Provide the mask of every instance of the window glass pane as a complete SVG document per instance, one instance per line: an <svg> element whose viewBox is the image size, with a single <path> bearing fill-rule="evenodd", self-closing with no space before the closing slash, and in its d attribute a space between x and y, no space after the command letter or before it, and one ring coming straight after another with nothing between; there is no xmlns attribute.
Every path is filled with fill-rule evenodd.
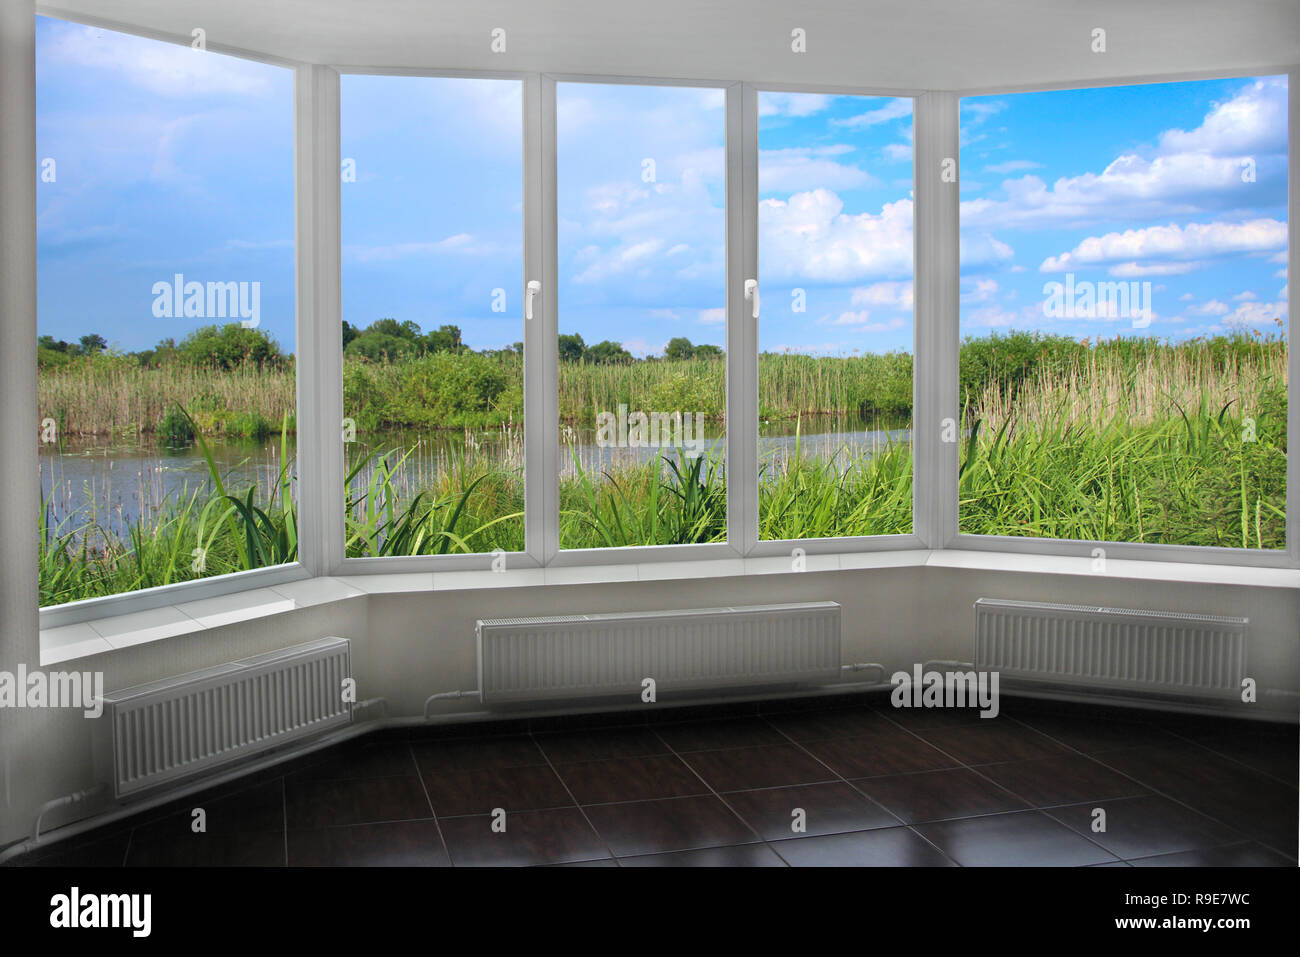
<svg viewBox="0 0 1300 957"><path fill-rule="evenodd" d="M1287 80L1283 76L967 98L961 106L961 424L960 529L963 533L1086 540L1272 549L1284 548L1287 435Z"/></svg>
<svg viewBox="0 0 1300 957"><path fill-rule="evenodd" d="M726 391L725 322L725 93L716 89L563 83L557 88L559 280L560 547L577 548L716 542L726 540L725 437Z"/></svg>
<svg viewBox="0 0 1300 957"><path fill-rule="evenodd" d="M523 398L523 250L522 87L520 81L428 77L348 75L341 77L343 396L347 472L346 553L351 558L524 550Z"/></svg>
<svg viewBox="0 0 1300 957"><path fill-rule="evenodd" d="M778 93L759 93L759 257L761 316L759 323L759 533L762 540L900 534L912 531L913 280L912 107L911 99Z"/></svg>
<svg viewBox="0 0 1300 957"><path fill-rule="evenodd" d="M36 25L39 450L42 509L39 521L41 605L52 605L297 560L294 505L295 374L293 74L286 69L38 16ZM265 513L252 531L225 492Z"/></svg>

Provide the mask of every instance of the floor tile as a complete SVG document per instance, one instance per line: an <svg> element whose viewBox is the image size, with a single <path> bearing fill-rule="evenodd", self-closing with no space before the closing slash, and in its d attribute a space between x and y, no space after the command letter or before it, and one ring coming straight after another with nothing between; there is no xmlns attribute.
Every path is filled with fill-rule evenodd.
<svg viewBox="0 0 1300 957"><path fill-rule="evenodd" d="M13 863L17 866L96 868L105 867L121 867L124 863L131 834L130 829L112 835L87 841L67 840L14 859Z"/></svg>
<svg viewBox="0 0 1300 957"><path fill-rule="evenodd" d="M787 738L765 720L756 718L734 718L722 720L656 725L655 730L659 737L674 750L680 753L694 751L713 750L787 743Z"/></svg>
<svg viewBox="0 0 1300 957"><path fill-rule="evenodd" d="M798 747L787 744L713 751L693 752L683 755L683 759L716 791L730 791L836 780L836 774L820 762Z"/></svg>
<svg viewBox="0 0 1300 957"><path fill-rule="evenodd" d="M1136 867L1296 867L1296 861L1287 859L1282 854L1254 842L1134 859L1129 862Z"/></svg>
<svg viewBox="0 0 1300 957"><path fill-rule="evenodd" d="M1014 795L970 770L960 768L863 779L855 783L857 787L905 823L910 824L1024 809L1029 806Z"/></svg>
<svg viewBox="0 0 1300 957"><path fill-rule="evenodd" d="M868 799L848 784L834 782L727 793L721 796L740 816L766 840L772 841L884 827L895 827L899 822L895 817ZM796 821L801 822L804 830L794 831ZM803 811L801 816L794 815L797 808Z"/></svg>
<svg viewBox="0 0 1300 957"><path fill-rule="evenodd" d="M590 820L617 857L623 857L712 846L731 845L756 841L758 837L717 797L709 795L694 797L594 806L585 809Z"/></svg>
<svg viewBox="0 0 1300 957"><path fill-rule="evenodd" d="M163 814L143 820L133 829L134 839L166 839L170 837L185 837L194 833L195 822L202 820L208 834L262 831L282 831L285 826L284 786L280 778L269 782L230 792L204 792L167 805ZM203 810L202 818L194 816L197 810Z"/></svg>
<svg viewBox="0 0 1300 957"><path fill-rule="evenodd" d="M439 822L454 866L519 866L576 862L610 857L608 851L578 808L561 808L549 810L516 812L505 817L505 832L497 833L492 830L493 819L490 815L454 818Z"/></svg>
<svg viewBox="0 0 1300 957"><path fill-rule="evenodd" d="M1045 813L1124 859L1192 850L1232 843L1243 838L1239 833L1179 804L1155 795L1144 797L1086 803L1050 809ZM1097 807L1105 811L1105 831L1092 830Z"/></svg>
<svg viewBox="0 0 1300 957"><path fill-rule="evenodd" d="M954 767L960 763L902 729L888 729L871 735L807 742L806 749L844 778L860 778Z"/></svg>
<svg viewBox="0 0 1300 957"><path fill-rule="evenodd" d="M974 765L1027 760L1071 753L1065 746L1032 729L1009 720L995 718L978 725L959 727L926 729L918 732L924 740L964 764Z"/></svg>
<svg viewBox="0 0 1300 957"><path fill-rule="evenodd" d="M441 867L450 865L437 824L430 820L332 827L309 830L290 830L287 835L288 849L289 866L370 866Z"/></svg>
<svg viewBox="0 0 1300 957"><path fill-rule="evenodd" d="M509 736L505 737L484 737L412 743L412 750L421 774L427 778L435 772L542 765L547 763L545 755L530 736Z"/></svg>
<svg viewBox="0 0 1300 957"><path fill-rule="evenodd" d="M1037 808L1091 801L1135 796L1149 793L1149 789L1124 775L1089 758L1079 755L980 766L978 772Z"/></svg>
<svg viewBox="0 0 1300 957"><path fill-rule="evenodd" d="M424 777L424 783L435 813L439 817L490 813L499 806L509 812L567 806L572 806L575 802L555 772L548 766L529 766L525 767L444 772Z"/></svg>
<svg viewBox="0 0 1300 957"><path fill-rule="evenodd" d="M1035 715L1023 719L1026 724L1071 748L1089 754L1144 745L1165 745L1177 743L1178 739L1168 731L1155 725L1128 721L1081 720L1077 717L1057 715Z"/></svg>
<svg viewBox="0 0 1300 957"><path fill-rule="evenodd" d="M173 867L282 866L286 863L284 831L256 831L244 832L218 831L175 836L155 833L133 834L126 858L126 865L133 867Z"/></svg>
<svg viewBox="0 0 1300 957"><path fill-rule="evenodd" d="M816 837L806 837L773 845L777 851L792 867L807 867L954 866L950 860L907 827L892 828Z"/></svg>
<svg viewBox="0 0 1300 957"><path fill-rule="evenodd" d="M847 709L843 710L808 712L783 715L771 715L768 719L775 728L795 741L803 742L857 736L877 731L888 724L885 718L874 712L866 709Z"/></svg>
<svg viewBox="0 0 1300 957"><path fill-rule="evenodd" d="M708 787L675 755L618 759L559 765L556 770L581 805L645 800L703 794L708 792Z"/></svg>
<svg viewBox="0 0 1300 957"><path fill-rule="evenodd" d="M915 829L959 864L966 866L1082 866L1115 860L1113 855L1038 811L1023 811L921 825Z"/></svg>
<svg viewBox="0 0 1300 957"><path fill-rule="evenodd" d="M619 859L621 867L787 867L786 863L769 848L762 844L750 844L737 846L700 849Z"/></svg>
<svg viewBox="0 0 1300 957"><path fill-rule="evenodd" d="M623 728L608 728L560 733L536 734L534 740L550 761L557 764L668 753L669 749L656 734L643 726L635 726Z"/></svg>
<svg viewBox="0 0 1300 957"><path fill-rule="evenodd" d="M285 802L287 826L291 829L309 829L323 827L432 818L432 812L419 776L412 775L404 777L391 777L313 781L285 781Z"/></svg>
<svg viewBox="0 0 1300 957"><path fill-rule="evenodd" d="M363 778L410 775L416 773L416 765L409 745L404 742L385 740L371 740L367 737L335 747L317 752L286 768L287 776L297 780L317 780Z"/></svg>

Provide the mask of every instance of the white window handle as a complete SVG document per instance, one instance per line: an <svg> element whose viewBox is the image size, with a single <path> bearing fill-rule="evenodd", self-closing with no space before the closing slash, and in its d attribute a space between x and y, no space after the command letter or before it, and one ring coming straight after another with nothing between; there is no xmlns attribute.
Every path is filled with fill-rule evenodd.
<svg viewBox="0 0 1300 957"><path fill-rule="evenodd" d="M533 309L534 297L541 291L541 283L537 280L531 280L527 282L525 297L525 319L530 320L533 318L534 308Z"/></svg>
<svg viewBox="0 0 1300 957"><path fill-rule="evenodd" d="M760 306L758 283L757 279L747 279L744 285L744 297L748 300L752 300L753 305L752 310L752 317L756 319L759 318Z"/></svg>

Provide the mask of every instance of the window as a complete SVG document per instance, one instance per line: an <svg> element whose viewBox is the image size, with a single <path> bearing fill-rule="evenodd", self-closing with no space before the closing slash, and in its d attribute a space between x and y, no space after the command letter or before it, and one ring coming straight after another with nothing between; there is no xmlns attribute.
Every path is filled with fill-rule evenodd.
<svg viewBox="0 0 1300 957"><path fill-rule="evenodd" d="M1287 82L1284 76L968 98L962 101L960 437L959 531L969 534L1275 550L1284 548L1287 451Z"/></svg>
<svg viewBox="0 0 1300 957"><path fill-rule="evenodd" d="M36 49L38 185L38 360L41 511L38 524L40 604L46 606L295 561L294 170L293 75L288 69L38 16Z"/></svg>
<svg viewBox="0 0 1300 957"><path fill-rule="evenodd" d="M560 427L559 543L565 549L724 542L727 536L725 453L726 404L725 305L725 93L721 89L563 83L557 85L559 404Z"/></svg>
<svg viewBox="0 0 1300 957"><path fill-rule="evenodd" d="M524 551L523 195L522 84L516 80L347 75L341 77L343 396L346 461L345 548L348 558Z"/></svg>
<svg viewBox="0 0 1300 957"><path fill-rule="evenodd" d="M759 535L762 540L905 534L912 531L913 282L912 107L911 99L760 92L759 103Z"/></svg>

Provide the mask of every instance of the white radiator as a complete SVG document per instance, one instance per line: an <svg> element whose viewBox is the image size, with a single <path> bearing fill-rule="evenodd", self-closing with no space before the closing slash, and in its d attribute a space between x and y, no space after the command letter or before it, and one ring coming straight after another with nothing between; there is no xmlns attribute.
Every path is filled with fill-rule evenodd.
<svg viewBox="0 0 1300 957"><path fill-rule="evenodd" d="M211 769L351 721L351 704L343 700L343 681L351 677L348 639L326 638L104 695L104 712L96 722L95 761L100 780L108 783L119 798Z"/></svg>
<svg viewBox="0 0 1300 957"><path fill-rule="evenodd" d="M976 667L982 671L998 671L1003 678L1213 697L1239 695L1246 672L1246 642L1249 619L1159 611L1122 609L982 598L976 601Z"/></svg>
<svg viewBox="0 0 1300 957"><path fill-rule="evenodd" d="M640 695L644 678L653 678L657 695L664 693L826 681L841 677L840 606L833 602L807 603L630 613L481 620L477 622L479 686L482 701L489 705L524 701Z"/></svg>

